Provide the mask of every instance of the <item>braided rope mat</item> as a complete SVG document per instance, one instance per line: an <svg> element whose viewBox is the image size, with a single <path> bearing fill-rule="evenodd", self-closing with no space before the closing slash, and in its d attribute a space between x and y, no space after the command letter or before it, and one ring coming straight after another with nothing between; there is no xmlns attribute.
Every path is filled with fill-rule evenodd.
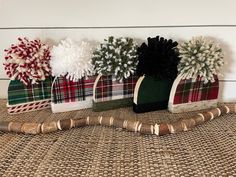
<svg viewBox="0 0 236 177"><path fill-rule="evenodd" d="M64 176L68 177L73 176L136 176L140 177L145 176L221 176L236 176L236 114L227 114L197 127L187 132L163 136L141 135L119 129L102 126L90 126L63 131L59 131L49 134L27 135L21 134L0 132L0 176ZM16 115L7 115L6 101L0 100L0 121L6 121L39 122L81 117L89 115L114 116L123 119L135 119L149 123L170 122L178 120L184 117L190 117L197 113L172 114L165 111L159 111L142 114L134 114L131 108L126 108L98 113L93 113L90 109L81 111L75 111L66 113L54 114L48 109L40 111Z"/></svg>

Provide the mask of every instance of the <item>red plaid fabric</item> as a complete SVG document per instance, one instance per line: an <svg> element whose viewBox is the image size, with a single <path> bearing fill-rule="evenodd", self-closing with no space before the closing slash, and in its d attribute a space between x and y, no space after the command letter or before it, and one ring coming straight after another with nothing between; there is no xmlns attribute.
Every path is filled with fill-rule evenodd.
<svg viewBox="0 0 236 177"><path fill-rule="evenodd" d="M97 76L92 76L87 79L80 79L79 81L75 82L69 80L64 77L59 77L55 79L52 88L52 102L56 104L59 103L64 103L81 101L86 100L87 97L92 97L93 93L93 87L96 77Z"/></svg>
<svg viewBox="0 0 236 177"><path fill-rule="evenodd" d="M95 90L95 96L94 94L95 100L93 101L97 102L113 100L125 98L133 97L133 94L136 83L138 79L138 77L136 76L131 76L128 78L123 80L123 82L116 81L114 76L101 76L97 83Z"/></svg>
<svg viewBox="0 0 236 177"><path fill-rule="evenodd" d="M208 82L207 84L204 84L204 82L201 77L197 77L197 78L194 82L193 79L182 79L179 83L177 87L176 92L174 98L174 104L179 104L184 103L195 102L199 101L216 99L218 98L219 84L219 82L217 76L215 76L215 82L213 83Z"/></svg>

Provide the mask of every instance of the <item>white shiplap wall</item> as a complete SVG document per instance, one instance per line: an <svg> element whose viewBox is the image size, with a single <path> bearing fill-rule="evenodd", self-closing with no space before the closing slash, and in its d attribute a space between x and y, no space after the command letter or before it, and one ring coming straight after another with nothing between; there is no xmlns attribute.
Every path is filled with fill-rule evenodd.
<svg viewBox="0 0 236 177"><path fill-rule="evenodd" d="M194 36L200 35L209 36L220 42L225 52L225 59L228 64L224 69L224 76L222 77L220 98L225 101L236 101L236 71L236 41L233 36L236 36L236 18L235 20L236 13L235 9L236 5L236 1L232 0L200 0L196 1L190 0L180 0L176 1L170 0L118 0L56 0L0 0L0 51L7 47L12 43L16 42L17 37L24 36L31 38L37 37L55 43L66 37L70 37L77 40L82 39L87 39L95 41L100 41L110 35L119 36L130 36L142 41L151 36L160 35L177 40L186 40ZM7 95L7 85L9 81L5 80L7 78L1 64L0 67L0 98L5 98ZM0 52L0 63L3 62L3 52Z"/></svg>

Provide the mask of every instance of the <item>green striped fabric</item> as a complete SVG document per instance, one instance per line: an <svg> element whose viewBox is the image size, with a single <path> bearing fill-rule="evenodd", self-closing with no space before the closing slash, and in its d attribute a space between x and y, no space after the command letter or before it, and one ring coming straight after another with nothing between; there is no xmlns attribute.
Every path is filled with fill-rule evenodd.
<svg viewBox="0 0 236 177"><path fill-rule="evenodd" d="M51 99L51 91L52 79L53 78L49 77L44 81L42 81L37 84L33 84L33 85L30 84L26 86L22 82L18 80L11 80L8 88L8 104L11 105L26 103L31 102L48 99Z"/></svg>

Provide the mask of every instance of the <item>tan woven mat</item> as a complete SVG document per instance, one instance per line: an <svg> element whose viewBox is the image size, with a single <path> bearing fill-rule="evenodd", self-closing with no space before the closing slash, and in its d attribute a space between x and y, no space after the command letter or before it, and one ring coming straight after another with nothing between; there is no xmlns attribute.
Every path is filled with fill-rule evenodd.
<svg viewBox="0 0 236 177"><path fill-rule="evenodd" d="M141 135L119 129L101 126L93 126L62 131L50 134L28 135L12 133L6 133L0 132L0 176L63 176L67 177L74 176L133 176L138 177L149 176L153 177L160 176L236 176L236 115L231 114L213 120L195 128L191 131L187 132L159 137L152 135ZM88 115L111 115L115 117L130 119L136 119L152 123L152 122L175 121L184 117L189 117L196 113L175 114L171 114L166 111L159 111L137 115L132 112L132 108L127 108L98 113L93 113L90 109L65 113L56 114L52 114L49 109L40 111L11 116L6 113L6 100L0 100L0 120L10 120L40 122L56 119L77 118Z"/></svg>

